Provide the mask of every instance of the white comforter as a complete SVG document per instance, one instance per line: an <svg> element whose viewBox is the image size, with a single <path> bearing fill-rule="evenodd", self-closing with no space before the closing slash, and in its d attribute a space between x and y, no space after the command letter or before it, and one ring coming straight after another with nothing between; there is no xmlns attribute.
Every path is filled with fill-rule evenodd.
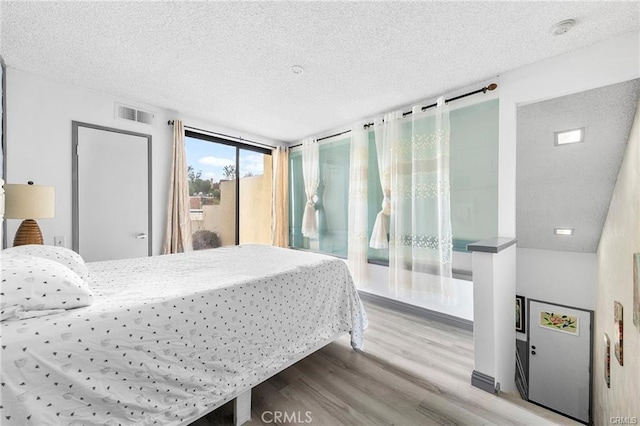
<svg viewBox="0 0 640 426"><path fill-rule="evenodd" d="M353 348L362 348L362 334L366 324L366 316L344 261L325 256L264 246L247 245L182 254L88 264L94 277L92 288L95 298L94 305L44 317L5 322L1 326L2 351L0 424L176 424L198 417L234 393L258 384L304 353L341 332L350 332Z"/></svg>

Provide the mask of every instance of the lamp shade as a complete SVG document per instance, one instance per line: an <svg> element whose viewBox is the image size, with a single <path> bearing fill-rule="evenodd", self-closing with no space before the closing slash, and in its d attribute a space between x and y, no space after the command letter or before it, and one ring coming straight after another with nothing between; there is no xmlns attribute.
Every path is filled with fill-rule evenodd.
<svg viewBox="0 0 640 426"><path fill-rule="evenodd" d="M12 219L30 219L53 218L55 215L55 188L52 186L47 186L20 184L5 184L5 218Z"/></svg>

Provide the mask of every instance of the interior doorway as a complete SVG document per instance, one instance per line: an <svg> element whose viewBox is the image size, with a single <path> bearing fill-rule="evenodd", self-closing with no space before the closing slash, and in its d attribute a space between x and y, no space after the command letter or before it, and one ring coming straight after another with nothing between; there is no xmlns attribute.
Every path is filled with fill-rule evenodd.
<svg viewBox="0 0 640 426"><path fill-rule="evenodd" d="M592 371L593 311L529 299L528 303L529 393L529 401L553 410L586 424L590 423L591 417Z"/></svg>
<svg viewBox="0 0 640 426"><path fill-rule="evenodd" d="M72 203L73 249L84 257L85 261L97 261L148 256L152 254L151 183L151 136L143 134L73 121L72 126L73 180Z"/></svg>

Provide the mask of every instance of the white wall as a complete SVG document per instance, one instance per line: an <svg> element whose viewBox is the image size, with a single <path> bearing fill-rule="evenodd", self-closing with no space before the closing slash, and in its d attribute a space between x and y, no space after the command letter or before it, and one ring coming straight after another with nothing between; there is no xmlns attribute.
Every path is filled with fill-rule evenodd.
<svg viewBox="0 0 640 426"><path fill-rule="evenodd" d="M452 279L452 283L449 289L452 295L452 301L448 304L443 304L438 300L420 300L409 296L403 297L396 297L395 293L389 287L389 267L372 264L368 264L367 272L368 276L368 280L365 287L361 288L363 291L398 300L406 303L467 320L473 321L474 298L473 297L473 282L460 279Z"/></svg>
<svg viewBox="0 0 640 426"><path fill-rule="evenodd" d="M596 261L596 255L592 253L565 252L524 248L517 248L516 294L530 298L592 310L595 310L596 294L596 278L597 274ZM518 338L526 341L526 333L517 333Z"/></svg>
<svg viewBox="0 0 640 426"><path fill-rule="evenodd" d="M549 99L634 79L640 77L640 33L634 32L595 45L526 66L501 74L500 78L499 171L499 236L516 236L515 210L516 156L516 120L517 106Z"/></svg>
<svg viewBox="0 0 640 426"><path fill-rule="evenodd" d="M4 119L3 118L3 104L4 96L3 87L2 83L4 75L4 62L1 55L0 57L0 120ZM0 179L3 175L4 161L2 148L0 151ZM0 143L2 142L3 132L3 127L0 121ZM2 240L0 237L0 245ZM0 230L0 235L2 235L1 232Z"/></svg>
<svg viewBox="0 0 640 426"><path fill-rule="evenodd" d="M500 76L500 181L499 230L509 235L515 234L515 210L516 114L518 106L631 80L640 76L640 33L631 33L624 36L514 70ZM556 303L562 303L587 309L595 309L596 263L596 254L558 252L517 248L517 294Z"/></svg>
<svg viewBox="0 0 640 426"><path fill-rule="evenodd" d="M609 424L611 417L636 417L636 422L640 421L640 327L634 326L633 319L634 292L633 287L633 253L640 253L640 105L639 107L616 184L597 253L598 265L597 300L595 320L594 377L594 424ZM623 367L619 364L614 352L616 334L614 330L614 301L619 301L623 306ZM604 378L604 352L603 347L604 333L607 333L611 341L610 370L611 388L607 388Z"/></svg>
<svg viewBox="0 0 640 426"><path fill-rule="evenodd" d="M2 81L3 81L4 71L3 64L4 64L1 54L0 56L0 120L4 119L3 118L3 105L4 95ZM4 203L0 203L0 246L2 245L3 237L3 226L2 226L4 214ZM0 148L0 186L4 185L3 177L4 161L3 152ZM1 122L0 124L0 144L3 140L3 127ZM4 188L0 188L0 199L4 192Z"/></svg>
<svg viewBox="0 0 640 426"><path fill-rule="evenodd" d="M596 253L565 252L524 248L517 248L517 278L516 293L525 297L548 301L544 298L553 297L552 303L563 304L591 310L595 309L596 283L597 270L596 265Z"/></svg>
<svg viewBox="0 0 640 426"><path fill-rule="evenodd" d="M498 234L502 237L516 237L516 122L518 106L634 79L640 77L640 33L634 32L595 45L519 68L500 75L499 150L499 169ZM594 295L594 282L593 277L585 290L585 281L576 278L563 283L563 289L549 286L543 289L539 287L548 270L555 276L569 276L574 268L574 262L562 263L556 262L552 256L533 256L529 253L520 254L518 249L516 272L517 281L527 270L530 274L526 280L517 284L519 295L536 294L539 299L554 302L568 294L584 291L588 294ZM496 301L500 300L505 303L495 303L513 315L514 291L516 283L510 288L504 287L493 297ZM476 314L475 321L492 321L492 318L483 318ZM588 264L595 261L586 259L576 260L579 264ZM500 312L500 316L505 318L508 312ZM593 296L588 296L591 301L593 307ZM594 272L593 266L587 267ZM521 269L520 260L525 269ZM506 342L509 346L515 343Z"/></svg>
<svg viewBox="0 0 640 426"><path fill-rule="evenodd" d="M53 244L53 236L65 236L67 247L71 247L72 235L72 183L71 124L72 120L148 134L152 135L153 223L154 254L160 254L164 232L171 152L172 127L167 125L169 119L183 119L185 125L246 138L275 146L275 142L253 135L245 134L188 117L183 117L180 113L78 87L55 83L38 76L11 68L6 68L7 84L6 90L7 142L7 183L26 183L29 179L38 184L56 186L56 216L52 219L43 219L38 221L45 239L45 244ZM153 112L155 116L154 125L147 125L114 118L114 102L136 107ZM10 245L20 220L7 220L7 240Z"/></svg>

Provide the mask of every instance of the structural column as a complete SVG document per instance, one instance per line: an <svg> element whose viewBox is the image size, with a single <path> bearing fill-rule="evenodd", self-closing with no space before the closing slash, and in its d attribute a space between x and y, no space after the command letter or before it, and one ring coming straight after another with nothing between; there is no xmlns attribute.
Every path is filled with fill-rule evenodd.
<svg viewBox="0 0 640 426"><path fill-rule="evenodd" d="M503 391L510 391L514 388L515 366L515 298L516 276L516 240L512 238L498 237L470 244L467 249L472 252L474 296L474 369L471 379L472 385L492 393Z"/></svg>

